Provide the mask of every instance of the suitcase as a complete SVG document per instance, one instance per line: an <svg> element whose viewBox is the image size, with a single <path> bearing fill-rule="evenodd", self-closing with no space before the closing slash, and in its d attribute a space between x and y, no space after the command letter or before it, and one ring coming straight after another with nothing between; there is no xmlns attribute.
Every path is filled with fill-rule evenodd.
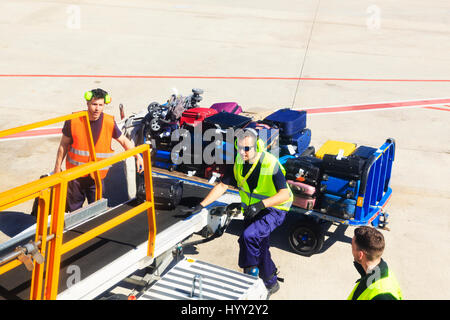
<svg viewBox="0 0 450 320"><path fill-rule="evenodd" d="M229 129L236 129L243 128L251 122L252 118L246 117L241 115L225 112L221 112L210 116L204 120L203 125L203 130L212 129L220 129L224 130Z"/></svg>
<svg viewBox="0 0 450 320"><path fill-rule="evenodd" d="M356 144L352 143L337 141L332 140L328 140L316 151L315 156L316 157L320 159L322 159L324 155L325 154L338 155L341 149L342 151L343 149L343 156L347 156L351 154L356 148Z"/></svg>
<svg viewBox="0 0 450 320"><path fill-rule="evenodd" d="M177 167L177 165L173 163L172 158L171 151L165 150L156 150L156 153L153 155L152 160L152 165L158 168L166 169L170 171L174 171ZM174 153L175 158L178 158L178 154Z"/></svg>
<svg viewBox="0 0 450 320"><path fill-rule="evenodd" d="M348 199L333 195L329 194L323 194L320 200L318 207L321 213L325 214L344 219L349 219L353 217L355 212L356 206L356 200L352 199Z"/></svg>
<svg viewBox="0 0 450 320"><path fill-rule="evenodd" d="M154 201L157 207L163 209L172 209L176 207L180 202L182 198L183 192L183 182L179 180L163 178L152 176L153 188L153 193ZM143 182L143 174L139 174L142 182L138 184L137 197L141 201L145 200L145 185Z"/></svg>
<svg viewBox="0 0 450 320"><path fill-rule="evenodd" d="M180 126L186 123L195 126L199 123L200 123L205 120L204 119L213 115L217 114L217 112L215 109L207 108L192 108L183 112L183 113L180 119Z"/></svg>
<svg viewBox="0 0 450 320"><path fill-rule="evenodd" d="M365 146L358 146L351 154L351 156L358 156L361 158L365 159L369 159L377 150L376 148Z"/></svg>
<svg viewBox="0 0 450 320"><path fill-rule="evenodd" d="M306 148L303 152L303 153L300 154L300 156L313 156L314 158L315 154L315 148L314 146L310 146Z"/></svg>
<svg viewBox="0 0 450 320"><path fill-rule="evenodd" d="M204 178L205 170L206 165L202 163L203 164L189 164L183 163L177 166L177 171L184 173L188 175L200 177Z"/></svg>
<svg viewBox="0 0 450 320"><path fill-rule="evenodd" d="M279 155L279 157L282 157L290 155L290 156L294 156L298 154L297 151L297 147L293 145L285 145L281 144L278 149Z"/></svg>
<svg viewBox="0 0 450 320"><path fill-rule="evenodd" d="M306 128L306 111L301 111L293 110L287 108L281 109L276 111L264 119L265 123L269 122L274 124L278 126L280 130L280 135L288 137L294 135L299 132Z"/></svg>
<svg viewBox="0 0 450 320"><path fill-rule="evenodd" d="M178 166L171 162L159 161L153 161L153 166L159 168L165 169L171 171L171 172L176 170L177 167Z"/></svg>
<svg viewBox="0 0 450 320"><path fill-rule="evenodd" d="M323 172L327 174L332 176L336 176L342 178L357 180L361 179L362 174L367 160L361 158L357 156L342 157L339 161L336 155L326 154L323 157Z"/></svg>
<svg viewBox="0 0 450 320"><path fill-rule="evenodd" d="M312 197L295 194L293 200L293 205L307 210L311 210L313 209L315 205L316 199Z"/></svg>
<svg viewBox="0 0 450 320"><path fill-rule="evenodd" d="M305 129L304 129L300 132L291 136L287 137L281 137L280 140L280 144L285 145L293 145L297 147L297 151L296 152L301 154L302 153L307 149L310 144L311 140L311 130L307 128Z"/></svg>
<svg viewBox="0 0 450 320"><path fill-rule="evenodd" d="M267 150L270 150L278 147L279 145L279 129L275 127L271 127L271 126L260 121L252 121L244 128L251 128L255 129L258 133L259 138L264 142L267 148Z"/></svg>
<svg viewBox="0 0 450 320"><path fill-rule="evenodd" d="M321 183L320 188L320 192L327 193L347 198L348 199L354 199L358 196L360 184L360 180L351 180L343 179L325 174L324 173Z"/></svg>
<svg viewBox="0 0 450 320"><path fill-rule="evenodd" d="M215 164L216 165L210 165L205 168L204 177L209 180L213 175L213 173L216 173L220 175L220 178L222 178L225 173L226 169L226 165L224 164L219 165Z"/></svg>
<svg viewBox="0 0 450 320"><path fill-rule="evenodd" d="M229 163L233 163L237 153L237 150L235 149L234 142L231 144L225 141L216 141L216 147L212 153L213 158L215 159L220 157L222 162L218 164ZM216 158L216 156L217 152L221 152L221 157L218 154ZM216 160L214 163L217 164ZM217 145L218 142L219 145Z"/></svg>
<svg viewBox="0 0 450 320"><path fill-rule="evenodd" d="M239 114L243 111L241 107L235 102L225 102L223 103L216 103L214 104L210 107L218 112L227 112L235 114Z"/></svg>
<svg viewBox="0 0 450 320"><path fill-rule="evenodd" d="M305 196L312 196L315 194L316 190L317 189L313 186L303 183L296 181L291 180L287 180L287 182L289 185L292 191L296 194L301 194Z"/></svg>
<svg viewBox="0 0 450 320"><path fill-rule="evenodd" d="M317 187L320 183L322 172L322 160L309 156L299 156L301 157L287 159L286 163L284 166L286 170L286 179L296 181L303 182Z"/></svg>
<svg viewBox="0 0 450 320"><path fill-rule="evenodd" d="M294 159L297 157L293 155L285 155L280 157L279 158L280 165L281 163L284 167L288 159Z"/></svg>

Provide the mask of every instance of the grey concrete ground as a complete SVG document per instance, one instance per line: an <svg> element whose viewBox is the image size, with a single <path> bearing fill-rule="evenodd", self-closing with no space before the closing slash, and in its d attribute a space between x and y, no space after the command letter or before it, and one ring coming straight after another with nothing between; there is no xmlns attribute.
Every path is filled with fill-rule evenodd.
<svg viewBox="0 0 450 320"><path fill-rule="evenodd" d="M264 112L281 107L303 108L449 97L450 81L343 81L349 79L450 80L450 4L445 0L423 1L316 0L312 1L285 0L275 1L259 0L121 1L117 0L51 1L1 0L0 8L0 130L67 114L84 106L83 92L100 86L111 93L113 101L106 111L118 116L118 104L123 103L129 113L139 111L153 101L165 102L174 88L187 95L194 86L205 89L203 107L221 101L238 101L247 111ZM449 215L450 113L440 110L413 108L352 113L312 115L308 116L308 126L312 131L312 145L319 146L328 139L348 141L378 147L390 136L397 140L397 150L392 179L393 196L387 209L390 213L390 232L383 231L387 242L384 258L396 272L406 299L450 299ZM306 259L289 251L287 240L288 220L272 237L272 255L286 281L273 299L346 299L358 275L353 267L350 245L353 229L337 230L321 253ZM0 141L0 192L33 180L53 169L59 138ZM237 236L240 224L236 221L220 241L198 246L197 258L237 270ZM115 78L99 76L175 76L175 78ZM13 76L15 75L98 75L93 77ZM300 77L323 80L291 80ZM274 80L261 77L280 77ZM207 78L180 78L198 76Z"/></svg>

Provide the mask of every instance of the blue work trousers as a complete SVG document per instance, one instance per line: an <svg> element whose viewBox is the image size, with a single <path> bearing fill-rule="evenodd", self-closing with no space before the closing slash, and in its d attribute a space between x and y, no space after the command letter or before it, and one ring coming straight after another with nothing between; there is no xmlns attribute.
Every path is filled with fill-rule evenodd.
<svg viewBox="0 0 450 320"><path fill-rule="evenodd" d="M286 215L285 211L269 207L264 209L254 220L250 221L244 220L245 228L238 241L240 248L238 264L240 268L245 268L253 266L257 266L259 269L259 276L264 282L269 289L277 281L276 270L276 266L272 260L269 250L270 245L269 238L272 231L283 223Z"/></svg>

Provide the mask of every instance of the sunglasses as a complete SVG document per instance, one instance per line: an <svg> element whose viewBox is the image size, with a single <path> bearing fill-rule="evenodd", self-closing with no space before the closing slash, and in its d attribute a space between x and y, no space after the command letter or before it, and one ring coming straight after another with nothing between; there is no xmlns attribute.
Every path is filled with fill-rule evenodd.
<svg viewBox="0 0 450 320"><path fill-rule="evenodd" d="M246 152L247 152L254 148L254 146L242 146L244 147L238 146L238 149L239 151L244 150Z"/></svg>

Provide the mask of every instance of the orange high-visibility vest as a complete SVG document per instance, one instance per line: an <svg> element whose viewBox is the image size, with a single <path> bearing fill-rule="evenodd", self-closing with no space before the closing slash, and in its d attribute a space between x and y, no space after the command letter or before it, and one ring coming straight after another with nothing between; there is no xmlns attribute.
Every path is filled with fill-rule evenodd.
<svg viewBox="0 0 450 320"><path fill-rule="evenodd" d="M73 142L68 151L66 159L66 170L89 162L89 155L90 157L88 139L86 135L85 123L82 118L76 118L71 120L71 133ZM103 113L103 121L99 137L95 145L95 149L97 161L99 161L111 157L114 153L111 146L112 137L115 125L114 118L113 116ZM99 170L101 179L105 178L110 166L109 166ZM90 177L94 178L93 172Z"/></svg>

